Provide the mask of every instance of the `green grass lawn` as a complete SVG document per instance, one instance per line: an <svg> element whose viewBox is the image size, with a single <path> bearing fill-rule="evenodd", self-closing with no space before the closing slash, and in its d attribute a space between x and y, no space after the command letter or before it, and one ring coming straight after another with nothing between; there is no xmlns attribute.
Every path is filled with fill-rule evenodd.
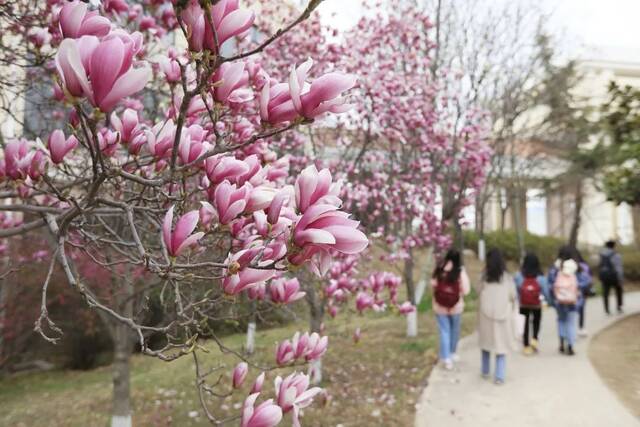
<svg viewBox="0 0 640 427"><path fill-rule="evenodd" d="M319 401L305 411L303 424L307 426L361 426L365 425L404 426L412 424L417 400L430 370L436 360L437 336L432 313L420 313L419 336L413 340L405 337L405 318L389 314L347 317L335 322L327 321L327 331L330 337L329 351L324 358L324 384L330 397L324 408ZM89 371L57 371L17 375L3 379L0 383L0 426L108 426L111 394L111 374L109 366ZM190 356L168 363L151 358L138 355L132 357L132 394L135 408L134 425L169 425L188 426L209 425L202 414L194 386L194 368ZM293 334L296 329L303 329L304 323L261 332L257 336L258 353L263 354L264 362L273 362L274 343ZM211 402L218 415L227 416L239 413L239 406L258 372L254 370L250 374L244 389L230 398ZM202 356L209 366L224 362L230 366L224 372L230 371L232 361L215 350L213 342L205 345L211 352ZM227 343L239 350L244 340L243 334L227 337ZM273 394L273 380L277 373L269 372L264 388L265 396ZM357 326L362 328L362 339L357 345L352 342L352 332ZM470 312L463 323L467 331L472 328L473 316ZM225 377L221 383L228 385L231 381Z"/></svg>
<svg viewBox="0 0 640 427"><path fill-rule="evenodd" d="M324 387L330 395L326 402L316 402L304 411L302 424L306 426L408 426L413 424L416 404L430 371L437 359L437 332L428 291L419 307L419 336L412 339L406 338L406 318L389 313L358 315L341 315L337 320L326 320L326 332L330 338L328 351L323 360ZM63 426L108 426L110 418L112 384L110 367L106 366L89 371L58 370L49 372L14 375L0 380L0 426L48 427ZM196 392L193 360L189 355L170 363L139 355L131 357L131 383L135 426L201 426L210 425L204 416ZM265 365L274 363L275 342L291 337L296 330L308 330L307 323L301 320L283 327L258 331L257 340L256 362ZM216 416L223 418L240 413L241 405L259 371L252 369L243 389L228 398L209 402ZM201 354L205 369L223 365L222 391L229 390L230 372L237 361L224 355L211 343L202 343L210 352ZM472 331L475 321L475 299L473 295L467 301L467 309L463 321L463 335ZM268 372L261 399L273 397L273 381L279 372ZM236 350L241 350L245 338L242 333L225 338L225 344ZM478 275L479 265L468 263L469 274L473 281ZM352 339L353 332L358 326L362 331L361 341L356 345ZM283 425L291 422L288 415Z"/></svg>

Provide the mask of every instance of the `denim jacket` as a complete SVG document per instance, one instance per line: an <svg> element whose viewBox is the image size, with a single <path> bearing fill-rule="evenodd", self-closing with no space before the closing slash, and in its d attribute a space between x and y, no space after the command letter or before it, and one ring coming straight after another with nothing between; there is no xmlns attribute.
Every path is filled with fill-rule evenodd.
<svg viewBox="0 0 640 427"><path fill-rule="evenodd" d="M561 306L569 311L575 311L580 309L584 303L584 294L591 287L592 279L589 270L584 268L581 264L581 269L576 274L577 282L579 291L578 294L578 299L576 304L571 306ZM559 305L556 304L553 289L553 285L555 282L556 277L558 273L558 269L556 266L552 266L548 272L549 296L548 302L559 310Z"/></svg>

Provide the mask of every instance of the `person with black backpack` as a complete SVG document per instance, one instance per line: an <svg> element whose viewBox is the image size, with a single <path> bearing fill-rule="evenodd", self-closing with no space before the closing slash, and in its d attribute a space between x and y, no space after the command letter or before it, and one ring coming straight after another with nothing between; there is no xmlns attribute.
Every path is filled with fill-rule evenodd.
<svg viewBox="0 0 640 427"><path fill-rule="evenodd" d="M600 254L600 260L598 268L599 277L602 284L604 308L606 313L610 315L609 306L609 293L611 288L615 288L616 292L617 306L618 313L622 313L623 309L623 289L622 285L624 276L622 258L620 254L615 251L616 242L612 240L605 242L605 247Z"/></svg>
<svg viewBox="0 0 640 427"><path fill-rule="evenodd" d="M525 316L525 320L523 336L524 354L530 355L538 351L538 338L540 327L542 314L541 301L543 297L548 299L548 282L541 268L539 259L534 253L527 253L524 257L520 271L515 274L514 279L518 290L520 313ZM529 339L530 326L532 326L532 337L531 342Z"/></svg>
<svg viewBox="0 0 640 427"><path fill-rule="evenodd" d="M451 370L457 360L456 349L460 334L461 320L461 315L464 309L464 296L470 292L470 281L462 265L459 251L451 248L437 265L433 272L431 284L433 295L432 303L438 325L440 342L439 357L445 369Z"/></svg>

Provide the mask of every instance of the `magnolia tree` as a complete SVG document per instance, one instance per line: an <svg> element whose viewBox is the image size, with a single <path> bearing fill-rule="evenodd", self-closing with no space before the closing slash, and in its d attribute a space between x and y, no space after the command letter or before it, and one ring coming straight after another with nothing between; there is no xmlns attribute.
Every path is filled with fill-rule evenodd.
<svg viewBox="0 0 640 427"><path fill-rule="evenodd" d="M63 332L47 314L47 291L54 269L59 268L71 288L112 325L116 339L126 344L116 348L113 425L131 425L127 359L135 340L143 354L169 361L188 355L194 362L198 394L206 417L215 425L239 418L242 426L274 426L289 412L296 426L301 412L322 389L309 386L309 376L298 371L275 379L275 399L260 399L266 371L281 365L299 365L321 358L329 340L317 332L300 334L279 347L274 366L259 366L226 345L209 321L236 317L243 298L257 298L268 289L273 303L288 304L299 298L297 288L277 277L287 270L308 269L319 276L328 271L336 254L356 255L367 247L368 240L342 206L341 190L326 169L307 168L303 174L290 176L287 153L272 151L270 139L328 113L343 113L351 107L342 96L356 84L355 76L336 71L324 74L311 70L311 62L282 64L283 70L261 67L259 58L269 46L307 18L321 1L313 0L276 33L254 31L255 12L240 7L237 0L146 1L133 5L121 0L107 0L94 10L88 3L53 1L29 11L21 1L2 6L13 20L11 43L21 46L21 59L31 78L48 81L58 109L50 113L61 124L35 139L17 138L5 140L1 165L3 209L12 220L3 222L0 238L11 239L30 233L47 236L49 269L42 286L42 305L35 329L48 341L55 343ZM257 374L239 415L222 416L214 402L242 388L250 370ZM199 338L215 341L220 350L238 359L229 385L218 374L228 366L221 362L206 370L203 365L210 361ZM134 302L152 297L162 305L162 319L153 321L144 317L144 303L138 308ZM161 336L163 345L155 349L148 344L150 336ZM90 278L106 274L106 284L96 288ZM271 77L287 73L286 81Z"/></svg>
<svg viewBox="0 0 640 427"><path fill-rule="evenodd" d="M350 210L358 215L366 229L377 237L376 242L383 246L386 260L400 265L409 303L418 304L427 280L417 290L414 281L417 249L424 248L429 255L450 245L450 233L459 227L463 208L473 203L476 191L483 186L485 173L491 154L485 136L486 125L483 113L466 107L462 114L458 97L465 77L442 68L434 72L432 65L435 45L431 39L432 23L421 8L398 1L388 1L383 8L379 5L365 10L364 17L350 30L342 34L317 22L307 21L305 25L323 30L313 32L314 37L296 38L294 30L283 40L271 46L269 59L275 64L284 64L289 57L302 61L305 50L323 50L322 60L336 63L339 68L359 75L358 84L354 90L360 100L352 113L333 123L332 129L325 128L287 134L280 139L280 146L297 148L296 164L303 164L311 158L332 170L336 176L346 180L342 195ZM414 310L408 312L408 335L413 336L417 333L417 318ZM420 263L428 264L430 255ZM310 59L304 66L311 66Z"/></svg>

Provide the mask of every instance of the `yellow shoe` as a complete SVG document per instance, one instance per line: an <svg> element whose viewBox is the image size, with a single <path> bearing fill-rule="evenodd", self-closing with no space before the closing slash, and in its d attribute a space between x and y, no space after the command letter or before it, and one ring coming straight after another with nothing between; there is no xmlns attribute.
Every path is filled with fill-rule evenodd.
<svg viewBox="0 0 640 427"><path fill-rule="evenodd" d="M532 339L531 342L531 346L533 349L533 350L537 352L539 344L537 339Z"/></svg>
<svg viewBox="0 0 640 427"><path fill-rule="evenodd" d="M525 355L532 355L534 353L534 349L530 346L528 346L523 349L524 356Z"/></svg>

